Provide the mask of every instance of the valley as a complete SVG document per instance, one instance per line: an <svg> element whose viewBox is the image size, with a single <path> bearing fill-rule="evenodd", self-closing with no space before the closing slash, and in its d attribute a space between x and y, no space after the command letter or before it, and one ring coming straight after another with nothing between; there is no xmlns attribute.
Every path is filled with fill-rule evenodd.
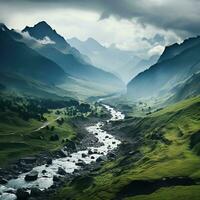
<svg viewBox="0 0 200 200"><path fill-rule="evenodd" d="M187 0L181 5L158 1L144 2L115 1L94 1L88 5L88 1L43 1L27 1L19 0L20 3L0 1L0 9L5 17L0 25L0 200L177 200L200 200L200 56L200 38L196 23L199 15L195 15L195 10L199 6L194 7ZM178 7L191 8L190 12L194 14L187 19L188 12L179 11L181 15L176 16ZM5 13L9 10L10 16ZM195 18L195 23L190 25ZM5 9L3 13L1 6ZM12 10L7 9L12 6Z"/></svg>

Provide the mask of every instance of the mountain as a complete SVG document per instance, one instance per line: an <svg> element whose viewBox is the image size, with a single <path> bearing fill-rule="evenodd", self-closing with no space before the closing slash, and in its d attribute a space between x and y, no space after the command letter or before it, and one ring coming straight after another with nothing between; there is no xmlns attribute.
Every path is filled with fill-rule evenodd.
<svg viewBox="0 0 200 200"><path fill-rule="evenodd" d="M39 41L45 41L46 39L46 44L52 44L50 45L65 53L72 54L78 59L83 62L84 62L84 60L85 56L80 54L80 52L76 49L70 46L63 37L56 32L56 30L52 29L50 25L48 25L45 21L41 21L32 27L27 26L21 31L24 32L30 33L29 34L30 36L35 38Z"/></svg>
<svg viewBox="0 0 200 200"><path fill-rule="evenodd" d="M141 60L142 59L134 55L134 52L130 51L121 50L115 47L117 46L113 45L109 46L111 47L106 47L102 45L94 39L89 37L86 41L82 41L76 38L72 38L68 40L67 40L69 44L77 49L82 53L90 57L92 63L96 66L102 69L113 73L119 77L125 82L127 82L131 78L136 75L135 72L135 67ZM142 69L144 69L144 66L142 66Z"/></svg>
<svg viewBox="0 0 200 200"><path fill-rule="evenodd" d="M130 80L134 77L138 75L140 73L144 71L157 62L157 61L159 57L156 55L154 55L147 59L143 59L139 60L134 58L124 65L124 69L126 69L127 75L126 75L128 80Z"/></svg>
<svg viewBox="0 0 200 200"><path fill-rule="evenodd" d="M98 82L102 84L107 84L114 85L119 87L123 87L122 81L112 74L95 67L80 58L83 56L79 53L80 56L77 59L77 55L78 54L74 55L75 50L77 52L79 51L72 47L65 41L65 39L61 36L54 30L45 22L41 22L32 27L27 27L21 32L28 32L31 37L36 39L36 41L32 42L30 46L31 47L42 55L53 61L59 65L67 73L76 78L85 80L90 81ZM49 38L50 42L41 44L41 41L46 39L44 38ZM73 49L73 53L72 50Z"/></svg>
<svg viewBox="0 0 200 200"><path fill-rule="evenodd" d="M24 94L28 94L34 96L46 97L65 96L81 99L85 99L91 96L100 96L119 91L123 88L123 83L117 78L111 74L95 68L91 66L92 70L87 71L90 67L87 68L85 72L83 67L78 73L76 66L74 68L74 72L76 76L66 73L64 69L60 66L61 62L67 62L69 66L73 69L73 65L68 62L72 57L72 63L79 63L72 54L66 54L49 44L42 44L35 39L34 38L24 39L24 35L13 30L9 30L4 24L0 24L0 43L1 41L0 50L1 52L0 57L1 61L0 66L0 74L1 78L0 83L0 90L15 91ZM51 58L44 56L41 52L46 50L46 47ZM55 61L59 61L57 64L53 59L55 55ZM78 75L83 71L80 78ZM30 48L31 45L35 48ZM37 49L41 47L40 51ZM82 66L85 66L82 62Z"/></svg>
<svg viewBox="0 0 200 200"><path fill-rule="evenodd" d="M43 40L46 37L48 37L50 40L52 44L52 45L61 50L66 51L69 49L70 49L70 45L66 42L64 38L61 36L54 30L44 21L38 23L33 27L26 26L23 30L22 32L28 32L30 36L31 36L39 40Z"/></svg>
<svg viewBox="0 0 200 200"><path fill-rule="evenodd" d="M197 74L194 74L187 80L182 84L178 85L177 87L173 88L172 93L173 95L167 101L167 102L172 103L176 102L192 97L196 96L200 94L200 73L195 73Z"/></svg>
<svg viewBox="0 0 200 200"><path fill-rule="evenodd" d="M191 38L191 43L189 39L180 46L180 50L176 44L174 48L167 48L161 56L162 59L159 59L159 62L152 66L147 70L141 73L131 80L128 85L128 95L133 98L146 98L152 96L157 96L160 92L167 94L171 89L177 85L185 82L188 78L192 76L193 73L197 73L200 69L200 63L199 54L200 48L199 37ZM179 52L179 54L176 53L175 56L171 57L175 52ZM166 55L171 55L168 59Z"/></svg>
<svg viewBox="0 0 200 200"><path fill-rule="evenodd" d="M69 79L67 74L55 63L48 59L40 55L40 54L26 46L24 43L16 41L11 37L10 32L5 25L1 25L0 28L0 53L1 51L0 58L1 62L0 63L0 72L5 73L9 73L24 74L22 75L36 80L50 84L59 84Z"/></svg>
<svg viewBox="0 0 200 200"><path fill-rule="evenodd" d="M163 61L171 58L181 53L185 50L200 43L200 36L198 36L196 37L187 39L182 42L184 43L178 44L176 43L170 46L166 47L163 53L160 57L158 61L158 62L162 62Z"/></svg>

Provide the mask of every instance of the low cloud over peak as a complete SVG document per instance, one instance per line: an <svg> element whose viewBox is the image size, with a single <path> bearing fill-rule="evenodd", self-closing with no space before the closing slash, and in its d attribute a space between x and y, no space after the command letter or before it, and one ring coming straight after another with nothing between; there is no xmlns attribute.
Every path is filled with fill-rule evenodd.
<svg viewBox="0 0 200 200"><path fill-rule="evenodd" d="M136 50L139 54L143 55L151 50L151 52L161 52L161 46L169 45L174 42L179 42L188 37L200 34L200 17L199 13L200 7L200 1L196 0L182 0L180 1L168 0L99 0L20 0L16 1L12 0L1 0L0 5L1 21L2 21L15 28L20 28L26 25L32 25L40 21L45 20L55 27L55 29L67 38L75 36L83 40L89 37L93 37L105 45L110 45L114 42L118 48Z"/></svg>

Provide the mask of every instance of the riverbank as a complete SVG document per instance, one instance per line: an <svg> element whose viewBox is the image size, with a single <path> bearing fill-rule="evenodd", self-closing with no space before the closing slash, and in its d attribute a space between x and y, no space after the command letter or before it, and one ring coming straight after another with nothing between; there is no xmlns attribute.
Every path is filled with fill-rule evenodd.
<svg viewBox="0 0 200 200"><path fill-rule="evenodd" d="M19 195L26 195L28 190L32 197L32 189L36 190L40 195L44 194L44 196L48 193L54 192L56 187L58 187L66 181L84 174L95 169L100 167L102 161L108 160L106 156L110 151L110 156L115 154L111 154L111 151L117 147L120 142L110 135L101 129L103 122L99 122L96 124L91 126L91 121L89 126L85 129L90 133L85 137L77 144L73 142L69 142L62 150L57 151L50 155L48 154L44 154L37 157L28 158L20 160L20 164L14 166L19 170L9 170L10 172L15 171L14 178L7 176L10 180L4 185L8 188L1 187L2 193L1 197L9 196L13 196L13 199L15 199L14 195L17 195L19 199ZM26 179L27 175L30 175L30 167L39 164L37 163L41 161L40 166L33 167L32 171L36 171L37 176L36 180L27 183ZM112 116L111 120L119 120L124 117L121 113L116 111L108 106L109 107L105 106ZM81 129L85 128L86 124L81 126ZM26 166L21 169L21 165ZM19 177L17 173L21 173ZM26 188L22 192L22 188ZM109 123L109 120L106 121Z"/></svg>
<svg viewBox="0 0 200 200"><path fill-rule="evenodd" d="M200 131L200 113L199 107L200 97L196 98L191 98L151 114L144 118L143 117L127 118L121 122L114 122L110 125L106 126L105 130L117 137L127 139L127 143L122 143L118 150L119 155L114 160L107 162L97 171L89 174L88 184L83 184L85 185L79 188L79 179L68 184L58 191L52 199L57 199L62 200L67 199L86 200L90 199L95 200L103 200L101 199L112 200L120 199L127 200L161 200L159 199L173 200L177 198L182 200L189 199L199 200L200 192L200 186L199 182L200 178L199 167L200 162L199 153L200 151L199 146L200 142L199 137Z"/></svg>

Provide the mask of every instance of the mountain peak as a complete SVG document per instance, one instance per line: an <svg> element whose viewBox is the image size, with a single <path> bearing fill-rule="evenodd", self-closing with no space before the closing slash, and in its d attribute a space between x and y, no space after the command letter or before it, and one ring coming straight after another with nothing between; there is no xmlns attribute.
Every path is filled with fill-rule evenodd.
<svg viewBox="0 0 200 200"><path fill-rule="evenodd" d="M63 50L69 47L70 46L62 36L58 34L55 30L53 30L49 24L46 23L48 22L42 21L36 24L32 27L30 27L26 26L25 29L22 30L22 32L28 32L30 35L31 36L37 39L43 40L45 37L51 38L50 39L55 42L55 44L59 49Z"/></svg>
<svg viewBox="0 0 200 200"><path fill-rule="evenodd" d="M94 49L104 48L100 43L93 38L91 37L90 37L84 42Z"/></svg>
<svg viewBox="0 0 200 200"><path fill-rule="evenodd" d="M85 41L92 42L97 42L94 38L90 37Z"/></svg>
<svg viewBox="0 0 200 200"><path fill-rule="evenodd" d="M33 26L36 28L41 28L46 29L53 30L50 25L46 22L44 21L42 21Z"/></svg>
<svg viewBox="0 0 200 200"><path fill-rule="evenodd" d="M27 32L28 30L28 33L30 29L38 30L47 32L48 30L48 32L53 31L53 30L49 24L46 23L48 22L42 21L34 25L34 27L31 27L27 26L21 31L23 32Z"/></svg>
<svg viewBox="0 0 200 200"><path fill-rule="evenodd" d="M1 31L5 31L9 30L4 23L0 23L0 29Z"/></svg>

